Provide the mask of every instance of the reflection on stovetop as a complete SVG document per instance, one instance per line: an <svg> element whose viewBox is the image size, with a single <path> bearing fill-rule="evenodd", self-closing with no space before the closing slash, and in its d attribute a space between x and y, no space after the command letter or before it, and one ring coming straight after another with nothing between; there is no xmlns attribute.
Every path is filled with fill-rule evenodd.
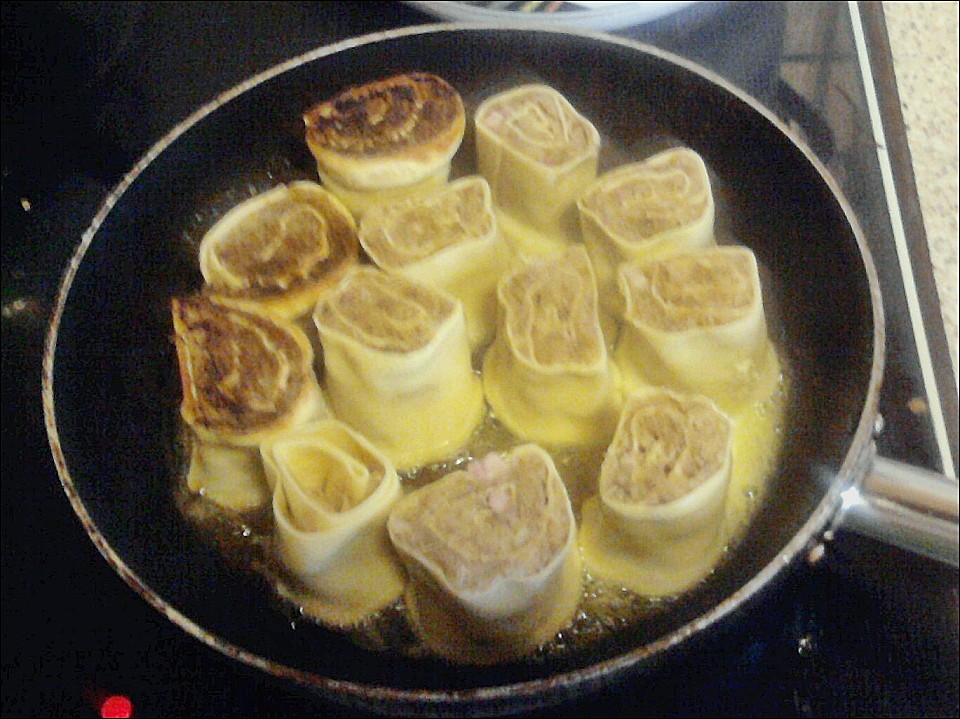
<svg viewBox="0 0 960 719"><path fill-rule="evenodd" d="M130 3L3 4L2 276L3 280L3 715L95 716L101 699L114 692L129 695L138 716L354 715L226 658L182 632L127 588L88 541L60 489L47 444L39 398L40 362L45 326L63 267L106 193L149 145L195 108L257 71L325 43L375 30L431 21L399 3ZM829 715L957 715L958 623L957 571L872 541L841 532L818 563L798 565L771 590L663 666L617 687L539 714L812 716ZM942 458L929 419L911 400L925 393L893 244L846 2L825 3L699 3L692 9L625 34L699 61L757 97L794 125L839 179L868 235L878 265L888 319L888 365L881 405L887 427L877 440L883 454L937 469Z"/></svg>

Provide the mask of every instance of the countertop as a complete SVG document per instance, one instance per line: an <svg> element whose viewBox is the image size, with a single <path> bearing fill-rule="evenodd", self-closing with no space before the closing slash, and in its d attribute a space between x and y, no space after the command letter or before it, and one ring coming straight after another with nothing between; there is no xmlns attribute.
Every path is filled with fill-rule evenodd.
<svg viewBox="0 0 960 719"><path fill-rule="evenodd" d="M945 332L950 350L955 383L958 377L958 200L960 196L958 160L958 2L884 2L883 6L891 47L899 95L930 254L940 300Z"/></svg>

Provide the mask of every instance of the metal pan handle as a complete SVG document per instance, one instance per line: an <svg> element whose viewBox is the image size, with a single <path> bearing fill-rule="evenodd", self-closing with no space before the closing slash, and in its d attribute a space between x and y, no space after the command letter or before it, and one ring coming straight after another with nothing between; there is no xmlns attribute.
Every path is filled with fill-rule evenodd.
<svg viewBox="0 0 960 719"><path fill-rule="evenodd" d="M839 520L840 527L955 566L960 562L960 530L958 524L960 497L960 485L956 480L938 473L879 456L872 445L872 456L861 484L855 484L843 492Z"/></svg>

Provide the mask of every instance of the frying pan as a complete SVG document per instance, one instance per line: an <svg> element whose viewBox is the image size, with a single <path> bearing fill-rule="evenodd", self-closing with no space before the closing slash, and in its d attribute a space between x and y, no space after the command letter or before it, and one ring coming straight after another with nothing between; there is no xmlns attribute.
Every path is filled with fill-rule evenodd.
<svg viewBox="0 0 960 719"><path fill-rule="evenodd" d="M749 610L751 598L775 584L790 565L814 550L845 514L844 505L875 476L881 486L917 488L907 503L946 508L946 520L901 523L897 540L956 561L956 488L936 477L885 482L889 463L875 457L872 441L883 362L883 315L875 270L853 213L822 165L772 114L709 72L654 48L598 34L553 29L442 25L380 33L317 50L269 70L221 96L178 125L133 168L107 199L81 241L62 281L44 355L43 400L50 443L65 492L98 550L132 588L178 626L231 657L346 704L392 713L502 713L549 705L652 668L712 626ZM262 577L229 560L223 546L198 532L176 506L179 389L168 299L201 287L196 250L202 233L233 204L275 183L316 176L303 139L302 112L347 86L414 69L438 73L461 91L469 112L491 93L534 79L554 86L597 125L606 142L600 163L607 167L680 143L700 152L712 174L718 210L717 239L751 246L761 265L777 343L792 371L792 388L781 455L763 503L742 542L708 581L648 618L571 652L486 668L452 666L435 658L413 658L363 649L338 633L301 621L295 631ZM454 166L454 175L471 172L474 144L469 129ZM875 526L868 512L860 512L861 526Z"/></svg>

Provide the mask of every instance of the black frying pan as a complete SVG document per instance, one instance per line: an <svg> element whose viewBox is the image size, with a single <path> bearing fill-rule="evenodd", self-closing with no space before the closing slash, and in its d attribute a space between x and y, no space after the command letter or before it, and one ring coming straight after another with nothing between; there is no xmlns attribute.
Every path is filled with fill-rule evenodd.
<svg viewBox="0 0 960 719"><path fill-rule="evenodd" d="M849 207L821 166L771 114L705 71L651 48L598 35L530 29L471 29L446 26L386 33L321 49L260 75L199 111L171 132L126 177L93 220L64 278L45 353L44 402L51 444L65 490L96 545L127 582L158 610L195 636L231 656L339 700L392 712L500 712L548 704L621 679L648 666L736 611L750 611L749 599L775 581L784 569L815 544L838 510L841 492L861 478L869 462L884 343L880 297L872 264ZM700 152L713 174L718 210L718 239L751 246L765 270L765 292L779 318L776 339L795 371L784 448L766 501L742 543L711 579L668 609L579 651L545 660L477 669L366 651L338 634L302 622L295 632L260 577L235 566L183 518L175 503L179 391L168 298L200 287L196 250L201 234L232 204L277 182L315 177L314 165L303 140L302 111L346 86L412 69L437 72L461 91L470 112L485 96L523 81L538 80L554 86L595 123L607 142L601 160L607 167L679 143ZM454 167L457 175L471 170L474 144L469 130Z"/></svg>

